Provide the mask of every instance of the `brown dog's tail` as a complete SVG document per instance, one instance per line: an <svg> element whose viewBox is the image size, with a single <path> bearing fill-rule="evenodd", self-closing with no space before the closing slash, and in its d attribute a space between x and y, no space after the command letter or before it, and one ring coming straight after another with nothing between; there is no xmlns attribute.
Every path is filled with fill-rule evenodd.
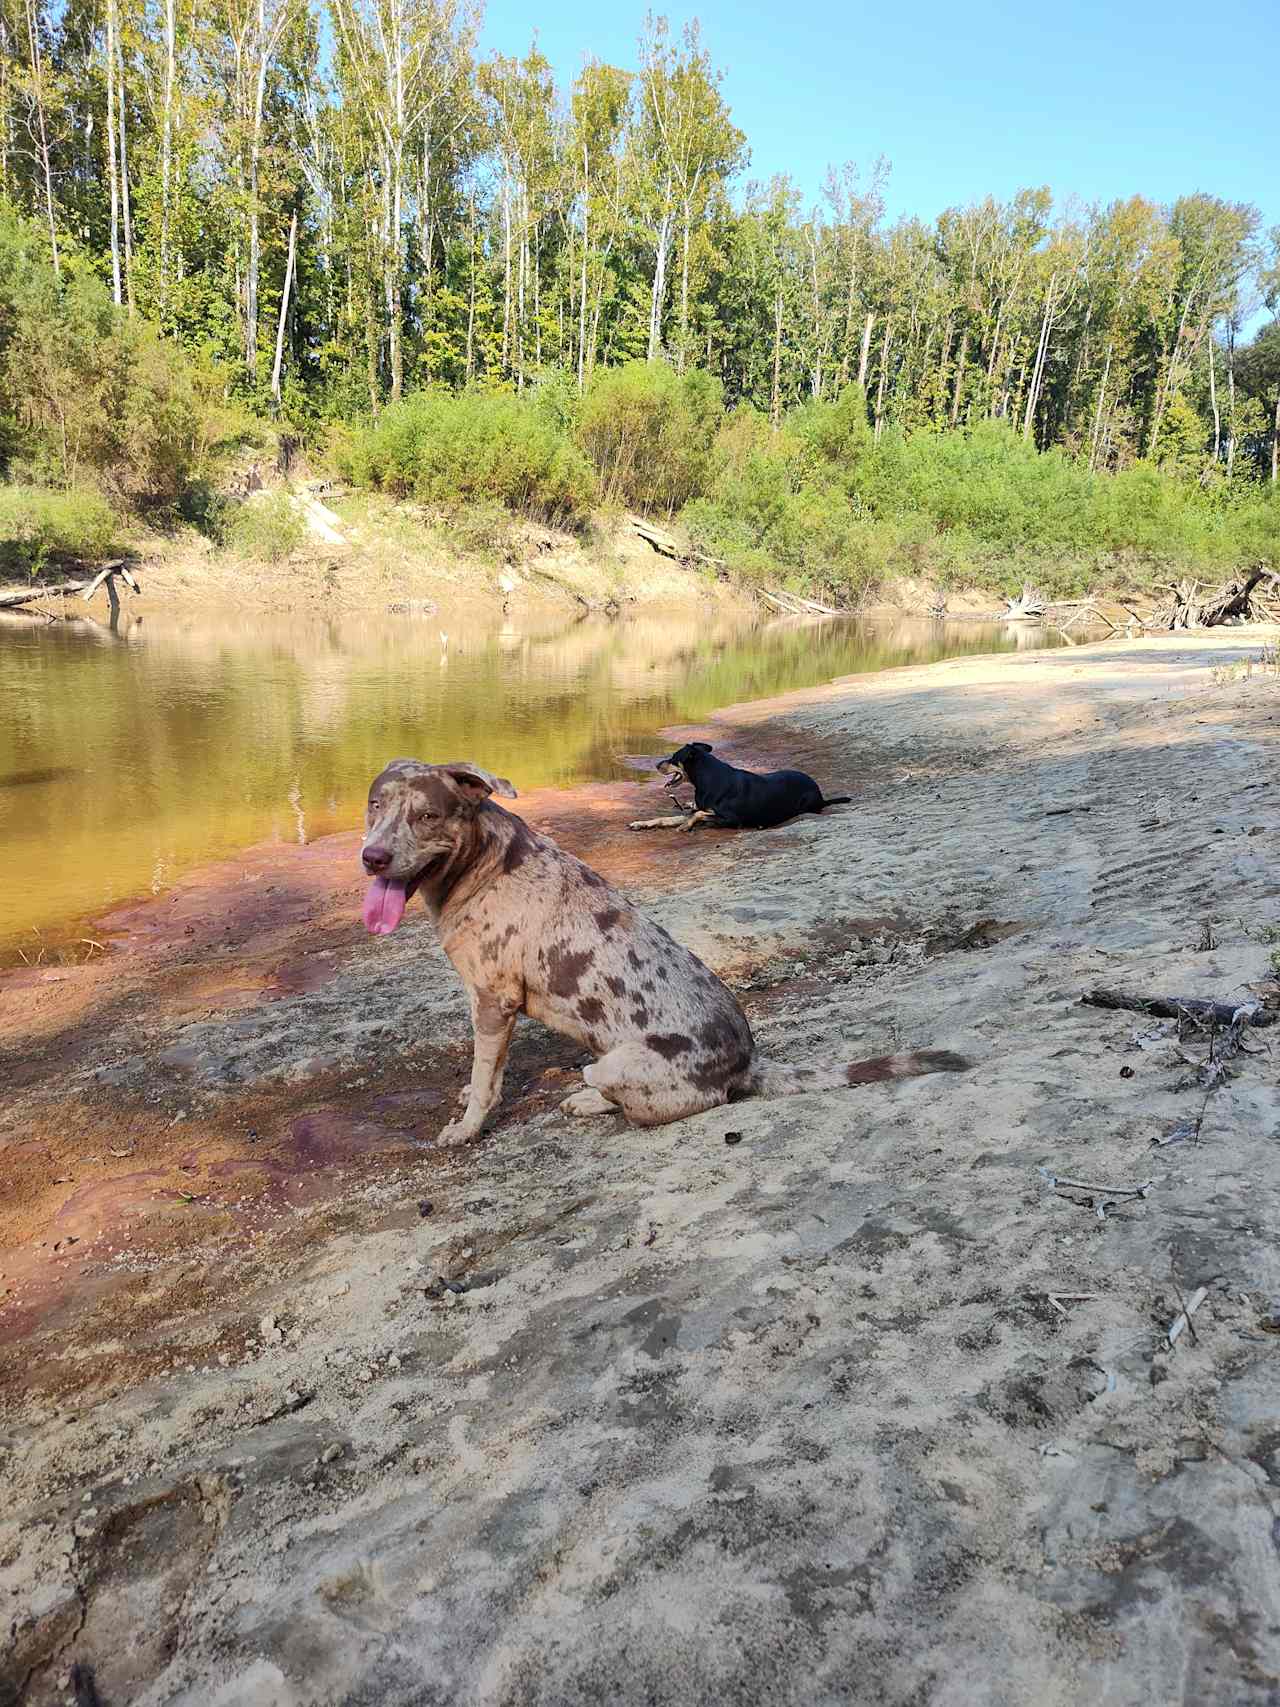
<svg viewBox="0 0 1280 1707"><path fill-rule="evenodd" d="M832 1068L808 1068L758 1058L754 1061L749 1094L765 1097L773 1097L866 1084L939 1072L967 1071L971 1064L966 1058L949 1051L925 1050L879 1057Z"/></svg>

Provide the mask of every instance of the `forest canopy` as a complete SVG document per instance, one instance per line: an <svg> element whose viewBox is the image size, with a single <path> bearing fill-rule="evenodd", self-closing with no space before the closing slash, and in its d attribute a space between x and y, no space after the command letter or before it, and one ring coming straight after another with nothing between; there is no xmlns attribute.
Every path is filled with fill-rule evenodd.
<svg viewBox="0 0 1280 1707"><path fill-rule="evenodd" d="M932 222L891 216L888 164L834 165L816 198L784 175L760 183L701 31L650 19L626 68L591 62L564 88L541 53L478 55L476 11L452 0L0 0L0 234L0 361L23 380L0 407L0 454L12 471L65 484L91 477L112 496L174 498L225 426L209 410L242 406L308 432L369 417L346 451L390 490L384 462L416 446L410 488L437 497L461 477L534 493L543 514L574 515L596 495L668 510L696 502L708 537L764 535L728 512L745 479L839 485L822 435L843 432L863 484L844 478L842 530L912 503L938 525L1022 545L1056 535L1101 549L1118 534L1081 480L1148 468L1209 495L1275 484L1280 467L1280 320L1244 338L1262 302L1280 308L1280 238L1251 206L1197 190L1163 206L1135 194L1100 206L1056 205L1047 187L949 209ZM998 456L1012 469L1003 519L954 477ZM447 457L443 395L469 395L461 428L481 462ZM372 417L417 393L421 400L373 435ZM1041 470L1016 458L1013 442L1061 457ZM492 393L541 402L521 419ZM956 434L955 451L924 449Z"/></svg>

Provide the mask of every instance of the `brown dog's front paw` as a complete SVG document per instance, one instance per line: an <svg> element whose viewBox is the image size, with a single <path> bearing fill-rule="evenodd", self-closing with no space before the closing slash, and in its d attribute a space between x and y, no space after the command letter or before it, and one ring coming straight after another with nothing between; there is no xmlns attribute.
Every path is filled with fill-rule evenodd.
<svg viewBox="0 0 1280 1707"><path fill-rule="evenodd" d="M437 1143L443 1147L458 1147L468 1142L478 1134L482 1122L470 1122L463 1118L447 1124L438 1135Z"/></svg>

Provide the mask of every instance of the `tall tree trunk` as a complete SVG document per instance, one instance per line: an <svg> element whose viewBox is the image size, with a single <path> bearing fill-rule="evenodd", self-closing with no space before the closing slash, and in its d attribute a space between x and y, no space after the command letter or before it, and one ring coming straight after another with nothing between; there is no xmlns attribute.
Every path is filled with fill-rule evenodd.
<svg viewBox="0 0 1280 1707"><path fill-rule="evenodd" d="M1226 454L1226 469L1228 478L1232 477L1236 437L1236 419L1234 369L1235 328L1233 324L1228 325L1228 436Z"/></svg>
<svg viewBox="0 0 1280 1707"><path fill-rule="evenodd" d="M955 428L958 422L960 410L968 347L968 330L967 325L963 330L958 354L950 419L951 428Z"/></svg>
<svg viewBox="0 0 1280 1707"><path fill-rule="evenodd" d="M858 236L855 228L851 234L850 266L847 289L843 351L840 372L840 383L842 390L848 380L856 302L858 276ZM869 334L864 333L860 384L865 383L866 352Z"/></svg>
<svg viewBox="0 0 1280 1707"><path fill-rule="evenodd" d="M292 214L289 232L286 267L278 323L271 387L277 408L281 405L281 381L285 335L294 273L297 235L297 215L296 210Z"/></svg>
<svg viewBox="0 0 1280 1707"><path fill-rule="evenodd" d="M262 128L269 55L265 39L266 33L263 0L259 0L259 61L255 80L249 152L247 223L248 227L248 248L245 281L245 366L250 379L256 378L259 308L259 286L261 255L259 184Z"/></svg>
<svg viewBox="0 0 1280 1707"><path fill-rule="evenodd" d="M779 287L775 292L774 309L774 341L770 416L772 426L776 429L780 423L781 409L781 392L780 387L783 320L783 293Z"/></svg>
<svg viewBox="0 0 1280 1707"><path fill-rule="evenodd" d="M822 334L821 296L819 283L817 235L812 220L807 227L810 256L813 351L810 385L811 396L816 399L821 398L823 387L823 372L824 342Z"/></svg>
<svg viewBox="0 0 1280 1707"><path fill-rule="evenodd" d="M1277 484L1280 473L1280 389L1278 389L1275 403L1271 449L1271 459L1270 480L1273 485Z"/></svg>
<svg viewBox="0 0 1280 1707"><path fill-rule="evenodd" d="M123 44L117 29L117 66L119 81L118 107L120 183L121 187L121 205L124 246L124 283L126 299L130 316L135 312L133 280L133 234L127 144L126 103Z"/></svg>
<svg viewBox="0 0 1280 1707"><path fill-rule="evenodd" d="M532 231L532 257L534 334L535 340L535 368L540 371L543 363L540 282L540 222L534 219Z"/></svg>
<svg viewBox="0 0 1280 1707"><path fill-rule="evenodd" d="M870 344L875 316L869 311L866 316L861 344L857 383L865 391L868 368Z"/></svg>
<svg viewBox="0 0 1280 1707"><path fill-rule="evenodd" d="M469 278L468 312L465 353L465 367L467 383L471 383L474 377L474 336L476 305L476 208L474 191L469 199L470 224L469 229L469 255L470 259Z"/></svg>
<svg viewBox="0 0 1280 1707"><path fill-rule="evenodd" d="M1057 276L1055 272L1050 278L1046 294L1039 339L1028 392L1023 427L1023 437L1031 439L1035 414L1038 403L1053 321L1053 303Z"/></svg>
<svg viewBox="0 0 1280 1707"><path fill-rule="evenodd" d="M1220 457L1221 432L1221 418L1217 395L1215 369L1214 342L1211 328L1208 343L1208 358L1211 408L1214 422L1213 461L1215 468Z"/></svg>
<svg viewBox="0 0 1280 1707"><path fill-rule="evenodd" d="M60 279L60 258L57 239L57 230L50 148L48 137L44 92L43 59L40 43L37 0L26 0L25 13L28 36L28 46L37 119L37 137L51 247L51 259L55 277Z"/></svg>
<svg viewBox="0 0 1280 1707"><path fill-rule="evenodd" d="M403 388L403 304L402 299L403 251L403 160L398 145L392 151L391 191L389 200L386 257L386 285L385 289L388 332L391 402L401 399Z"/></svg>
<svg viewBox="0 0 1280 1707"><path fill-rule="evenodd" d="M891 340L891 323L886 316L880 359L880 364L875 411L874 434L876 441L880 439L883 423L884 400L888 369L888 358Z"/></svg>
<svg viewBox="0 0 1280 1707"><path fill-rule="evenodd" d="M161 169L161 215L159 265L160 296L163 310L168 308L169 267L172 209L171 196L175 90L176 76L176 0L164 0L164 32L165 63L162 100Z"/></svg>
<svg viewBox="0 0 1280 1707"><path fill-rule="evenodd" d="M509 376L514 370L514 331L513 320L511 189L509 172L504 171L503 182L504 285L502 352L502 364L504 372Z"/></svg>
<svg viewBox="0 0 1280 1707"><path fill-rule="evenodd" d="M683 372L688 338L690 249L691 241L691 215L687 197L683 209L681 273L680 342L677 354L677 371Z"/></svg>
<svg viewBox="0 0 1280 1707"><path fill-rule="evenodd" d="M116 0L106 0L105 13L106 127L106 147L109 188L110 245L113 299L117 307L123 303L119 229L119 179L118 175L115 60L116 56Z"/></svg>
<svg viewBox="0 0 1280 1707"><path fill-rule="evenodd" d="M1100 435L1105 395L1109 376L1114 346L1109 340L1102 378L1099 387L1092 438L1089 465L1090 471L1097 467Z"/></svg>
<svg viewBox="0 0 1280 1707"><path fill-rule="evenodd" d="M666 288L666 274L667 254L670 238L670 211L664 207L657 238L654 276L651 297L650 321L647 358L651 363L657 359L661 344L662 311Z"/></svg>
<svg viewBox="0 0 1280 1707"><path fill-rule="evenodd" d="M1182 348L1182 343L1195 291L1193 286L1184 303L1172 348L1158 390L1147 454L1154 459L1158 441L1158 437L1164 414L1172 392Z"/></svg>
<svg viewBox="0 0 1280 1707"><path fill-rule="evenodd" d="M578 341L577 386L579 394L583 392L585 384L589 235L590 188L589 155L585 142L583 148L583 213Z"/></svg>

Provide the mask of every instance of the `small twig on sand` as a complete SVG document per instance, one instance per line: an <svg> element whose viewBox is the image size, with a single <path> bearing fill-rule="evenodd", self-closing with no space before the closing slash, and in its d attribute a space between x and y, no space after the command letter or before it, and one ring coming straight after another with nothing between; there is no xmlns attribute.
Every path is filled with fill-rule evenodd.
<svg viewBox="0 0 1280 1707"><path fill-rule="evenodd" d="M1089 1300L1095 1298L1097 1294L1090 1292L1060 1292L1048 1291L1044 1295L1048 1302L1063 1315L1067 1315L1066 1303Z"/></svg>
<svg viewBox="0 0 1280 1707"><path fill-rule="evenodd" d="M1110 1185L1072 1180L1050 1174L1048 1176L1055 1188L1064 1188L1116 1198L1135 1196L1144 1198L1156 1182L1153 1177L1137 1185L1129 1186Z"/></svg>
<svg viewBox="0 0 1280 1707"><path fill-rule="evenodd" d="M1086 1193L1090 1204L1100 1221L1106 1220L1106 1208L1127 1199L1138 1198L1145 1199L1155 1182L1154 1178L1133 1186L1113 1186L1065 1179L1055 1175L1051 1170L1041 1167L1039 1171L1049 1185L1056 1190L1063 1189Z"/></svg>
<svg viewBox="0 0 1280 1707"><path fill-rule="evenodd" d="M1090 805L1084 804L1070 804L1047 809L1044 814L1045 817L1050 817L1075 813L1089 813L1092 809Z"/></svg>
<svg viewBox="0 0 1280 1707"><path fill-rule="evenodd" d="M1168 1329L1166 1335L1167 1345L1172 1348L1185 1329L1190 1329L1194 1341L1195 1333L1191 1319L1203 1302L1207 1294L1207 1287L1201 1286L1185 1302L1183 1308Z"/></svg>

